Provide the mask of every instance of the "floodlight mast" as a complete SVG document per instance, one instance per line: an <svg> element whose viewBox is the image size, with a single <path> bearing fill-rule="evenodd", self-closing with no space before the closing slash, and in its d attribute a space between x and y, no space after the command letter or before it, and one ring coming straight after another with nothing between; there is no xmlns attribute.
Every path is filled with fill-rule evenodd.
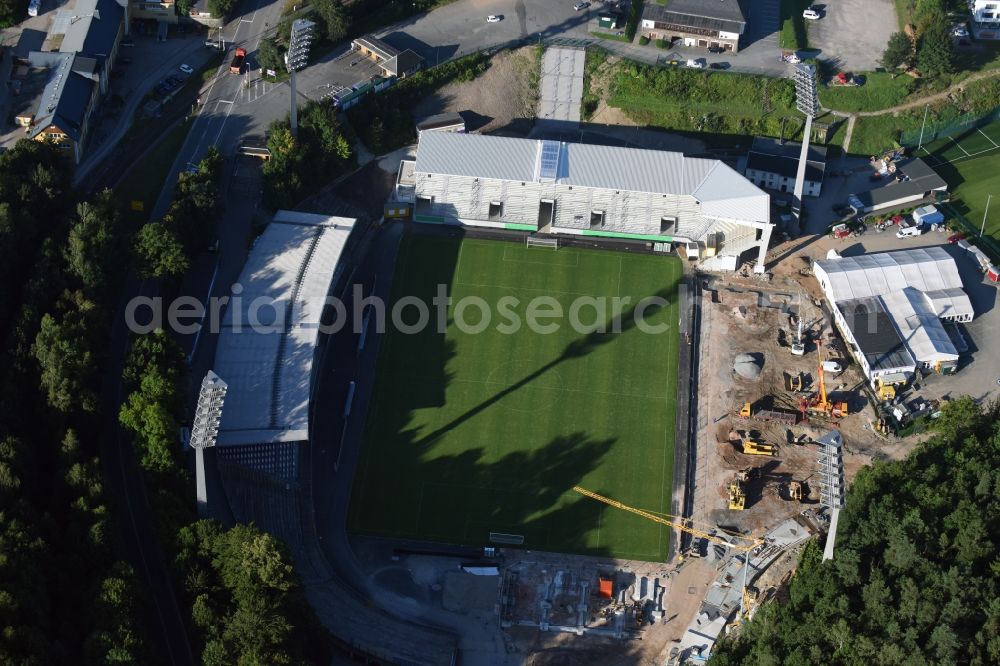
<svg viewBox="0 0 1000 666"><path fill-rule="evenodd" d="M216 374L210 370L206 375L202 382L194 415L189 445L196 451L196 495L199 516L204 517L207 513L207 486L204 467L204 449L216 445L223 407L228 385Z"/></svg>
<svg viewBox="0 0 1000 666"><path fill-rule="evenodd" d="M843 468L843 441L840 432L833 430L817 440L819 447L817 463L820 480L820 501L822 505L830 510L830 525L822 560L833 560L840 510L845 506L845 484Z"/></svg>
<svg viewBox="0 0 1000 666"><path fill-rule="evenodd" d="M804 188L805 173L808 160L808 153L811 136L811 126L813 118L819 114L820 108L818 100L815 66L807 63L795 64L794 77L796 92L796 108L805 115L806 119L794 188L794 205L798 211L796 218L800 216L802 208L802 199Z"/></svg>
<svg viewBox="0 0 1000 666"><path fill-rule="evenodd" d="M297 136L297 108L296 71L305 67L308 61L310 47L314 36L315 23L306 19L296 19L292 24L289 48L285 56L286 66L290 74L291 105L290 112L290 128L293 136Z"/></svg>

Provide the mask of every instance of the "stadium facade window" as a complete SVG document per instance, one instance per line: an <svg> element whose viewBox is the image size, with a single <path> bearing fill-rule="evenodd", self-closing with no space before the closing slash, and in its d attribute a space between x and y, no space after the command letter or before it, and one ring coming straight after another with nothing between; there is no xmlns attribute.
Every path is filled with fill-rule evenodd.
<svg viewBox="0 0 1000 666"><path fill-rule="evenodd" d="M590 228L599 228L604 226L605 215L605 211L601 210L592 210L590 217Z"/></svg>
<svg viewBox="0 0 1000 666"><path fill-rule="evenodd" d="M677 218L672 216L663 216L660 220L660 233L664 234L672 231L676 224Z"/></svg>
<svg viewBox="0 0 1000 666"><path fill-rule="evenodd" d="M500 201L491 201L489 205L488 220L497 220L502 217L503 213L503 203Z"/></svg>

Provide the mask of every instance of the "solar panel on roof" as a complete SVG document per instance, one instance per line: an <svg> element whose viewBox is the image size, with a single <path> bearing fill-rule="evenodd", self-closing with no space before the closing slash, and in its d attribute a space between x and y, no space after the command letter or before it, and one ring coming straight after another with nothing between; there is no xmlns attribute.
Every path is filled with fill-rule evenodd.
<svg viewBox="0 0 1000 666"><path fill-rule="evenodd" d="M560 149L560 143L553 141L543 141L541 151L540 170L539 174L541 178L551 179L555 179L558 172L558 168Z"/></svg>

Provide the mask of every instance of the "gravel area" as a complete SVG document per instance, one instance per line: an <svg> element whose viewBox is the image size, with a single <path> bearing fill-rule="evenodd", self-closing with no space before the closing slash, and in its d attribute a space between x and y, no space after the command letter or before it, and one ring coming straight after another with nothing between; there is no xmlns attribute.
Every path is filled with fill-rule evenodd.
<svg viewBox="0 0 1000 666"><path fill-rule="evenodd" d="M422 101L414 111L417 118L447 112L458 112L462 114L470 131L524 135L522 124L532 122L537 104L539 67L536 49L532 47L523 47L517 50L501 52L492 58L490 68L481 76L470 82L457 82L446 85L435 94Z"/></svg>

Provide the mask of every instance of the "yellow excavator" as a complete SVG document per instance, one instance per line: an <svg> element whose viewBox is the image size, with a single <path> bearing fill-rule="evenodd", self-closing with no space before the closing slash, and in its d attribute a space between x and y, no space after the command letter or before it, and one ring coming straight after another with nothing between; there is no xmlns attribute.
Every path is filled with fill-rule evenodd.
<svg viewBox="0 0 1000 666"><path fill-rule="evenodd" d="M752 439L746 438L742 440L742 453L749 455L767 455L771 456L776 455L776 450L773 445L762 443Z"/></svg>
<svg viewBox="0 0 1000 666"><path fill-rule="evenodd" d="M736 510L741 511L745 509L746 495L741 483L737 479L733 479L729 484L728 491L729 502L728 507L731 510Z"/></svg>

